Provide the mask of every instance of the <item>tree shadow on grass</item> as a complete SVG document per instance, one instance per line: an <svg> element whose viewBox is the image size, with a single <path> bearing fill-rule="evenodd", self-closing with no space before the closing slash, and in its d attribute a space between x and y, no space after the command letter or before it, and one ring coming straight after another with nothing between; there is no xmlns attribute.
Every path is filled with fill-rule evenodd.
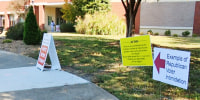
<svg viewBox="0 0 200 100"><path fill-rule="evenodd" d="M175 99L184 100L199 100L200 98L200 79L199 81L200 68L198 67L193 67L197 65L195 65L191 64L190 73L189 85L187 90L177 87L164 83L157 81L152 79L152 66L148 66L139 68L131 68L131 71L118 72L114 72L101 75L97 75L97 84L101 87L105 89L116 96L121 100L177 100ZM199 60L198 63L200 62Z"/></svg>
<svg viewBox="0 0 200 100"><path fill-rule="evenodd" d="M175 99L177 98L188 99L200 99L200 82L199 78L200 72L200 64L199 66L200 60L200 49L191 49L173 48L175 49L191 51L191 59L190 68L189 85L188 90L186 90L173 86L153 80L152 77L152 67L131 68L131 70L117 71L105 73L100 73L96 74L96 78L95 82L101 87L105 89L116 96L122 100L132 100L136 99L143 100ZM95 73L104 70L109 69L109 66L114 63L118 63L121 64L121 56L119 42L118 40L112 40L100 38L92 37L75 37L72 36L68 37L60 37L56 39L56 46L58 54L59 59L62 66L66 71L68 66L81 71L84 73ZM169 46L165 48L170 48Z"/></svg>
<svg viewBox="0 0 200 100"><path fill-rule="evenodd" d="M97 78L97 84L108 91L116 96L121 100L172 100L180 99L189 100L199 100L200 98L200 78L199 80L200 74L200 64L199 66L200 60L200 49L186 49L174 48L177 49L182 50L186 50L191 52L190 70L189 79L189 85L187 90L174 86L157 81L153 80L152 77L152 70L153 72L152 66L143 67L137 68L131 68L131 70L107 73L108 74L98 75Z"/></svg>
<svg viewBox="0 0 200 100"><path fill-rule="evenodd" d="M110 40L101 38L89 37L75 37L71 36L73 37L68 37L63 39L61 38L55 40L60 44L56 44L57 46L57 51L61 65L64 66L68 66L73 67L76 69L78 69L83 71L86 73L92 73L102 69L104 69L110 66L110 64L118 62L119 63L121 63L121 57L120 52L119 41L115 40Z"/></svg>

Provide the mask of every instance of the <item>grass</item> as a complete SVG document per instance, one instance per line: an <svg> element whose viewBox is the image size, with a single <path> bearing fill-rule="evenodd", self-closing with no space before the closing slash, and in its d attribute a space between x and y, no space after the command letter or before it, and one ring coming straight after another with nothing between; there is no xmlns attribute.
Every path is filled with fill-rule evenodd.
<svg viewBox="0 0 200 100"><path fill-rule="evenodd" d="M10 39L7 39L3 40L3 43L12 43L12 40Z"/></svg>
<svg viewBox="0 0 200 100"><path fill-rule="evenodd" d="M152 44L156 44L162 46L173 48L180 48L185 49L183 48L188 49L196 49L200 48L200 41L199 37L179 37L163 36L151 36L151 42Z"/></svg>
<svg viewBox="0 0 200 100"><path fill-rule="evenodd" d="M102 69L103 70L110 66L108 65L110 64L121 61L121 56L117 54L120 54L119 43L118 41L105 39L101 38L93 37L69 36L65 37L55 37L55 39L59 42L57 46L58 53L60 60L61 65L64 66L68 66L73 67L76 69L81 70L85 73L93 73L97 71Z"/></svg>
<svg viewBox="0 0 200 100"><path fill-rule="evenodd" d="M67 70L68 67L81 71L80 72L94 75L92 82L103 88L111 93L121 100L158 100L162 99L167 100L167 99L182 100L182 99L187 100L200 100L200 64L199 66L200 60L200 41L199 37L194 38L190 37L177 37L155 36L151 36L151 41L153 45L165 48L171 48L175 49L191 51L190 75L189 76L189 85L188 90L186 90L173 86L153 80L152 77L152 66L133 68L123 66L121 61L121 57L119 41L120 37L106 36L94 36L71 34L67 34L59 35L53 34L55 41L59 59L63 69ZM37 59L38 52L35 57Z"/></svg>

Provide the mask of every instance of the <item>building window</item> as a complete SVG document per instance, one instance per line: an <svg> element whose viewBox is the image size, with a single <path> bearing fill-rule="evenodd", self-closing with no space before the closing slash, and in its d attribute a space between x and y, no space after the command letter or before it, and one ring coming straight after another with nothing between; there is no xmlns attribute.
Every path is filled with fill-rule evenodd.
<svg viewBox="0 0 200 100"><path fill-rule="evenodd" d="M61 8L56 8L56 25L61 25L62 23L66 23L65 22L62 17L63 13L59 10L61 10Z"/></svg>
<svg viewBox="0 0 200 100"><path fill-rule="evenodd" d="M10 15L9 17L10 21L9 24L10 22L10 26L14 26L15 24L14 15Z"/></svg>
<svg viewBox="0 0 200 100"><path fill-rule="evenodd" d="M25 22L24 18L23 17L19 17L19 22Z"/></svg>
<svg viewBox="0 0 200 100"><path fill-rule="evenodd" d="M51 25L52 17L53 16L48 16L48 25Z"/></svg>
<svg viewBox="0 0 200 100"><path fill-rule="evenodd" d="M25 22L25 18L24 20L23 15L19 15L16 23L21 23Z"/></svg>
<svg viewBox="0 0 200 100"><path fill-rule="evenodd" d="M4 27L5 23L5 17L2 15L0 15L0 27Z"/></svg>

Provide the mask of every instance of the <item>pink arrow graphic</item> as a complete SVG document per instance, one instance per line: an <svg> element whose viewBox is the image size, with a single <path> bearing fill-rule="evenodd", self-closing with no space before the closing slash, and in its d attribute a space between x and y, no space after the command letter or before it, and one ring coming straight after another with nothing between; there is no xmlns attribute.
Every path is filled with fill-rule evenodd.
<svg viewBox="0 0 200 100"><path fill-rule="evenodd" d="M160 58L160 52L154 62L156 66L158 73L159 73L160 68L165 68L165 60L161 59Z"/></svg>

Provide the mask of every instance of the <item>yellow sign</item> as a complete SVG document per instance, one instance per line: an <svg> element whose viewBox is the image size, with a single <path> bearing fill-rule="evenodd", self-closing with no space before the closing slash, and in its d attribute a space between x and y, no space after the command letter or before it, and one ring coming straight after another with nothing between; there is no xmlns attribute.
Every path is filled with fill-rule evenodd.
<svg viewBox="0 0 200 100"><path fill-rule="evenodd" d="M122 61L124 66L153 66L152 49L151 50L150 36L148 35L144 35L142 36L138 36L134 37L124 38L120 39L121 51L122 57Z"/></svg>

